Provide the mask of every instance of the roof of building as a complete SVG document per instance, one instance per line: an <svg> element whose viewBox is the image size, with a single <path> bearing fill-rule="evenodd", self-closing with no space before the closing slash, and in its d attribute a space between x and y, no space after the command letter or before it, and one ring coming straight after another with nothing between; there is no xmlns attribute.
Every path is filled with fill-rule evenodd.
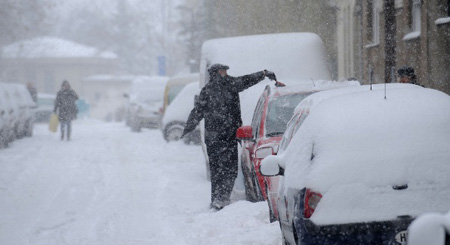
<svg viewBox="0 0 450 245"><path fill-rule="evenodd" d="M97 58L114 59L118 57L115 53L106 51L101 51L95 48L76 43L71 41L54 37L43 36L28 40L24 40L5 46L1 50L1 54L3 58Z"/></svg>

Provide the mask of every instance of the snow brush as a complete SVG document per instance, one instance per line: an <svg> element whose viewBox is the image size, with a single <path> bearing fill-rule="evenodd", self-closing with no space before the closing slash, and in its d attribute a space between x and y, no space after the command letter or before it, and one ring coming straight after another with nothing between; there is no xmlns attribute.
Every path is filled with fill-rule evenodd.
<svg viewBox="0 0 450 245"><path fill-rule="evenodd" d="M275 87L284 87L287 86L283 83L278 81L274 73L274 79L273 79L275 82Z"/></svg>

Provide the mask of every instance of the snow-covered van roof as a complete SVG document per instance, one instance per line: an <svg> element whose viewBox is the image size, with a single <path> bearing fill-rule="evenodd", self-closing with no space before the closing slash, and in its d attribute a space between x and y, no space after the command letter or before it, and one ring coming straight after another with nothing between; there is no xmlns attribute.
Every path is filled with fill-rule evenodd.
<svg viewBox="0 0 450 245"><path fill-rule="evenodd" d="M293 187L297 189L309 188L324 195L310 220L319 225L373 221L393 220L400 215L409 215L413 217L426 212L448 212L450 200L450 143L450 96L437 90L410 87L402 89L390 89L385 100L383 90L376 90L347 94L329 98L316 105L293 138L289 146L280 156L286 164L285 179L286 189ZM394 186L407 186L401 190L395 190Z"/></svg>
<svg viewBox="0 0 450 245"><path fill-rule="evenodd" d="M151 77L141 76L133 80L131 88L130 99L133 101L138 101L142 102L147 101L162 101L164 96L164 89L166 85L169 78L162 76L153 76Z"/></svg>
<svg viewBox="0 0 450 245"><path fill-rule="evenodd" d="M202 87L205 82L205 78L206 68L211 65L217 63L225 64L229 66L228 74L232 76L239 76L259 71L266 69L275 72L279 80L285 82L296 82L305 80L309 81L322 80L330 80L331 76L327 66L325 50L321 39L316 33L284 33L280 34L272 34L245 36L216 39L205 41L202 47L200 70L200 82Z"/></svg>
<svg viewBox="0 0 450 245"><path fill-rule="evenodd" d="M6 46L2 49L2 57L7 58L81 58L97 58L114 59L118 57L115 53L106 51L101 51L95 48L79 44L71 41L53 37L43 36L45 37L38 37L33 39L20 41Z"/></svg>

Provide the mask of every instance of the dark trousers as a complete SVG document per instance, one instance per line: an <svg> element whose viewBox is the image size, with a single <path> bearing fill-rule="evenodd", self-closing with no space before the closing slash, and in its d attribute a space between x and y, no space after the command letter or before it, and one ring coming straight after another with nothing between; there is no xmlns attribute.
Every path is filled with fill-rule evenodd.
<svg viewBox="0 0 450 245"><path fill-rule="evenodd" d="M63 120L65 121L60 121L61 132L61 136L62 140L64 137L65 129L67 126L67 139L70 139L71 135L71 120Z"/></svg>
<svg viewBox="0 0 450 245"><path fill-rule="evenodd" d="M237 140L229 140L231 141L207 142L207 150L209 158L211 181L211 202L217 201L222 202L226 202L230 201L230 197L234 186L234 183L238 173L238 157Z"/></svg>

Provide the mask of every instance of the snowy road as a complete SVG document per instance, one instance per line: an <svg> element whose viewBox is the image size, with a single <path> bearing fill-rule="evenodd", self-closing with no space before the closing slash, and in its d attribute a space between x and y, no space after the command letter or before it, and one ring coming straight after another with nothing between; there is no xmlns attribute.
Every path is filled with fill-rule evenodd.
<svg viewBox="0 0 450 245"><path fill-rule="evenodd" d="M118 245L165 244L282 244L278 223L269 223L267 204L263 202L257 203L237 201L217 213L208 209L210 185L206 178L203 154L199 146L189 146L179 142L169 144L164 141L159 130L144 130L140 133L133 133L122 124L88 121L75 121L73 139L69 142L59 140L59 133L53 134L49 132L46 125L35 125L34 137L16 141L7 149L0 149L0 244L9 245L32 245L95 244Z"/></svg>

